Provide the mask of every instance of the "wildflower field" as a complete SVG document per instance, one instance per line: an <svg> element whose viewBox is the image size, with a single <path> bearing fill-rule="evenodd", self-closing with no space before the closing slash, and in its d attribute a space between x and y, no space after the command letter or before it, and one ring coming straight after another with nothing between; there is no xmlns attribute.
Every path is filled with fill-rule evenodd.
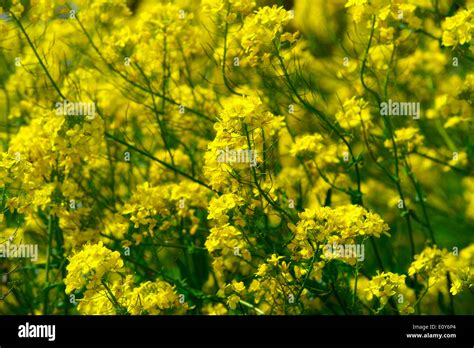
<svg viewBox="0 0 474 348"><path fill-rule="evenodd" d="M327 314L472 314L474 310L473 282L474 246L474 0L173 0L0 0L0 314L264 315Z"/></svg>

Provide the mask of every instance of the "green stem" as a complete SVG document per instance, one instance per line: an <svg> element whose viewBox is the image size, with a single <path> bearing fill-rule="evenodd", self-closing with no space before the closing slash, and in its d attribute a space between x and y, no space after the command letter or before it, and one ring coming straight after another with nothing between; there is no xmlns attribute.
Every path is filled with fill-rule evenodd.
<svg viewBox="0 0 474 348"><path fill-rule="evenodd" d="M10 14L15 21L26 38L30 47L31 47L38 61L45 72L48 78L59 95L63 100L67 100L67 98L63 95L58 86L50 74L48 70L39 55L35 47L27 33L25 29L18 18L11 12L10 13Z"/></svg>
<svg viewBox="0 0 474 348"><path fill-rule="evenodd" d="M49 284L50 262L51 253L52 241L52 218L50 214L48 217L48 226L47 235L48 243L47 247L46 264L46 270L44 292L44 309L43 314L46 315L48 314L49 291Z"/></svg>
<svg viewBox="0 0 474 348"><path fill-rule="evenodd" d="M219 194L219 192L214 190L208 185L198 179L191 176L168 163L163 161L144 151L106 132L105 131L105 136L143 155L144 156L149 158L159 163L165 167L175 172L180 175L185 177L194 182L214 192Z"/></svg>

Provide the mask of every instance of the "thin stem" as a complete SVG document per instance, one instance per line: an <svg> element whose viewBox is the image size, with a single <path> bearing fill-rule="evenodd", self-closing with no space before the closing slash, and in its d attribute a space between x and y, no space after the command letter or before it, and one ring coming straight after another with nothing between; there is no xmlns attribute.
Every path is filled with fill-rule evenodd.
<svg viewBox="0 0 474 348"><path fill-rule="evenodd" d="M45 286L44 287L45 294L44 295L44 309L43 313L44 315L48 314L49 290L49 284L50 262L51 255L52 241L52 217L50 214L48 217L48 225L47 234L48 244L47 246L46 265Z"/></svg>
<svg viewBox="0 0 474 348"><path fill-rule="evenodd" d="M193 177L170 164L161 160L146 152L129 143L118 138L109 133L105 132L105 136L135 151L152 160L157 162L168 169L169 169L180 175L185 177L194 182L214 192L219 194L219 192L213 189L210 186L198 179Z"/></svg>
<svg viewBox="0 0 474 348"><path fill-rule="evenodd" d="M26 31L21 22L11 11L10 14L15 21L26 38L30 47L31 47L38 61L46 74L48 78L59 95L63 100L67 100L67 99L62 93L58 86L50 74L48 70L39 55L35 47Z"/></svg>

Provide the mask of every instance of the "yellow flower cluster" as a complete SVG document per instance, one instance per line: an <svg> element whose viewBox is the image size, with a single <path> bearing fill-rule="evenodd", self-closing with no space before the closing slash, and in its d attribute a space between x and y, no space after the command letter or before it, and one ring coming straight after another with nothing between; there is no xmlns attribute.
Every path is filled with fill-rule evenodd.
<svg viewBox="0 0 474 348"><path fill-rule="evenodd" d="M212 199L209 204L208 212L208 220L213 220L218 225L223 225L227 223L229 219L228 213L244 203L244 199L232 193L228 194L224 194L219 197Z"/></svg>
<svg viewBox="0 0 474 348"><path fill-rule="evenodd" d="M0 14L4 13L2 12L5 11L9 11L13 13L14 15L18 17L21 16L24 10L24 6L22 4L20 0L12 0L10 4L10 7L6 7L9 5L7 4L2 4L2 6L0 6Z"/></svg>
<svg viewBox="0 0 474 348"><path fill-rule="evenodd" d="M225 282L226 274L229 272L237 272L241 274L248 274L251 269L249 262L252 260L252 256L249 242L252 242L237 228L228 223L221 226L211 228L204 245L212 257L212 266L216 276L216 280L219 284L223 284Z"/></svg>
<svg viewBox="0 0 474 348"><path fill-rule="evenodd" d="M256 5L255 0L201 0L201 6L203 13L208 14L217 15L221 15L224 13L228 13L226 20L232 22L237 16L238 13L243 15L248 14L253 10Z"/></svg>
<svg viewBox="0 0 474 348"><path fill-rule="evenodd" d="M97 244L93 245L85 245L83 249L69 258L69 263L67 267L68 274L64 281L66 288L66 292L68 294L85 286L89 289L93 289L103 282L105 276L110 272L118 272L123 268L124 264L119 253L116 251L112 251L105 247L101 241Z"/></svg>
<svg viewBox="0 0 474 348"><path fill-rule="evenodd" d="M274 7L262 7L253 15L245 18L244 25L241 34L241 44L247 58L249 65L253 67L261 64L268 65L275 50L274 43L281 41L288 41L292 44L296 39L298 34L283 33L285 25L290 21L289 13L282 7L272 6Z"/></svg>
<svg viewBox="0 0 474 348"><path fill-rule="evenodd" d="M359 126L363 121L365 128L371 125L370 121L371 117L370 110L366 101L362 98L353 97L350 99L345 101L343 105L343 111L338 112L335 116L338 122L342 128L346 129L350 129Z"/></svg>
<svg viewBox="0 0 474 348"><path fill-rule="evenodd" d="M207 192L199 185L195 183L183 182L179 184L170 184L151 187L149 183L145 182L144 184L137 186L136 190L131 198L123 207L121 212L124 216L130 214L130 221L134 223L135 229L142 225L148 226L148 231L152 231L156 225L158 216L164 217L170 215L170 212L178 209L183 215L192 214L193 210L189 208L191 202L193 207L207 207Z"/></svg>
<svg viewBox="0 0 474 348"><path fill-rule="evenodd" d="M56 6L55 2L47 0L33 0L30 2L31 8L29 15L31 21L38 21L36 20L46 21L54 16L54 11Z"/></svg>
<svg viewBox="0 0 474 348"><path fill-rule="evenodd" d="M79 301L78 310L83 314L130 314L134 315L149 314L153 315L171 313L172 309L178 313L187 310L187 305L184 300L181 301L173 286L161 280L151 281L146 281L135 287L132 275L124 276L125 270L123 261L118 251L112 251L105 247L102 242L94 245L86 244L84 248L69 259L70 263L67 267L68 274L65 281L67 294L86 288L84 295Z"/></svg>
<svg viewBox="0 0 474 348"><path fill-rule="evenodd" d="M474 110L473 37L473 0L401 0L306 0L284 1L268 0L161 0L119 1L7 0L0 9L0 63L0 248L14 243L39 243L39 258L1 259L0 312L38 314L185 314L190 307L195 314L408 314L444 314L472 312L473 250L469 234L474 216L474 174L470 139ZM93 118L77 111L58 113L58 101L93 105ZM396 117L414 113L381 106L416 104L415 117Z"/></svg>
<svg viewBox="0 0 474 348"><path fill-rule="evenodd" d="M415 14L417 2L413 1L393 0L380 0L376 1L364 0L348 0L344 6L349 9L352 14L353 20L357 23L365 23L369 31L372 26L372 16L375 16L374 27L380 35L381 41L390 41L394 39L396 31L397 22L407 23L411 27L416 29L421 26L421 21Z"/></svg>
<svg viewBox="0 0 474 348"><path fill-rule="evenodd" d="M474 8L469 8L464 10L459 10L454 16L446 18L443 24L443 29L442 42L444 46L450 47L454 46L463 45L467 43L472 43L474 38Z"/></svg>
<svg viewBox="0 0 474 348"><path fill-rule="evenodd" d="M290 263L286 262L283 257L273 253L265 262L260 264L254 278L248 287L248 291L252 296L261 313L268 314L274 314L279 315L287 313L297 314L299 309L294 305L298 291L298 287L293 285L295 279L290 271ZM300 295L304 298L307 296L307 290Z"/></svg>
<svg viewBox="0 0 474 348"><path fill-rule="evenodd" d="M405 128L401 128L396 130L394 136L395 142L400 152L401 149L402 153L408 153L412 152L419 146L423 145L424 136L419 134L419 129L412 127L407 127ZM387 139L384 143L385 147L393 150L393 143L391 139Z"/></svg>
<svg viewBox="0 0 474 348"><path fill-rule="evenodd" d="M186 312L187 306L186 302L181 302L179 297L172 286L166 282L160 280L144 282L138 286L134 286L132 276L128 275L123 279L119 278L115 279L110 285L106 287L102 285L95 289L86 291L83 298L79 300L78 309L81 313L87 315L120 314L143 315L182 314Z"/></svg>
<svg viewBox="0 0 474 348"><path fill-rule="evenodd" d="M313 157L317 154L322 150L323 150L324 146L322 142L323 138L320 134L315 134L311 135L307 135L296 137L294 144L292 145L290 153L294 156Z"/></svg>
<svg viewBox="0 0 474 348"><path fill-rule="evenodd" d="M408 270L408 275L418 274L426 278L428 288L439 282L445 282L448 272L451 280L451 286L449 290L453 295L457 294L465 287L470 287L474 286L474 275L472 270L474 259L474 246L472 243L470 246L460 251L459 255L450 253L445 249L440 249L436 247L426 247L420 254L415 255L415 259L410 266Z"/></svg>
<svg viewBox="0 0 474 348"><path fill-rule="evenodd" d="M400 288L404 286L405 284L406 275L400 275L390 272L383 272L378 274L371 279L368 286L365 290L367 294L367 300L371 301L375 297L379 299L382 307L386 305L390 297L394 296Z"/></svg>
<svg viewBox="0 0 474 348"><path fill-rule="evenodd" d="M251 257L246 247L247 244L241 232L235 227L228 224L218 227L212 228L208 237L205 243L207 250L211 253L218 251L224 255L232 254L232 255L241 253L245 259L250 259Z"/></svg>
<svg viewBox="0 0 474 348"><path fill-rule="evenodd" d="M279 134L279 132L284 126L284 117L273 115L270 111L266 110L262 101L259 97L253 96L245 96L243 97L232 97L225 100L222 111L219 116L219 121L213 125L216 132L214 140L208 144L208 150L205 155L205 161L204 172L212 187L216 189L225 189L231 192L236 192L238 188L238 184L229 173L242 171L243 175L249 176L249 167L261 161L260 154L262 154L266 139L271 139ZM245 161L241 161L237 163L232 163L219 161L219 152L228 150L246 154ZM252 156L256 163L252 163L250 160Z"/></svg>
<svg viewBox="0 0 474 348"><path fill-rule="evenodd" d="M78 300L78 311L84 315L111 315L118 314L122 315L128 313L126 298L125 296L133 291L133 278L130 274L124 277L110 277L114 280L109 279L109 284L106 288L102 283L93 289L86 290L82 298Z"/></svg>
<svg viewBox="0 0 474 348"><path fill-rule="evenodd" d="M169 196L163 191L161 187L150 187L148 183L144 183L143 185L138 186L134 194L128 203L126 203L122 212L123 215L131 214L130 221L133 222L136 228L142 225L148 225L151 231L156 224L155 215L169 215L169 210L166 203Z"/></svg>
<svg viewBox="0 0 474 348"><path fill-rule="evenodd" d="M298 215L300 219L296 225L290 226L295 236L287 247L292 253L295 260L311 258L318 249L326 244L352 244L356 237L360 237L373 236L378 238L383 234L388 235L389 226L376 214L366 210L362 207L354 205L347 205L334 208L326 207L322 207L315 209L307 209Z"/></svg>
<svg viewBox="0 0 474 348"><path fill-rule="evenodd" d="M174 287L163 281L157 280L153 282L149 281L142 283L129 294L125 294L129 297L129 313L134 315L145 314L149 314L154 315L166 313L166 312L175 307L179 307L180 305L179 297L174 290Z"/></svg>

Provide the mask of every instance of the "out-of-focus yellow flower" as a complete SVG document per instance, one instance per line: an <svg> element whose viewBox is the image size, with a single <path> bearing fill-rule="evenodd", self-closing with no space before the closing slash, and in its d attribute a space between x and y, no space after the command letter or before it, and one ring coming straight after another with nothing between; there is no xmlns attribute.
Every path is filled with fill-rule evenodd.
<svg viewBox="0 0 474 348"><path fill-rule="evenodd" d="M418 274L425 278L429 287L433 286L438 283L445 283L449 273L451 280L451 286L448 290L455 296L465 287L471 287L474 285L472 268L474 264L474 244L472 244L464 249L455 253L450 253L445 249L440 249L436 247L426 247L420 254L415 255L415 259L410 266L408 270L409 275Z"/></svg>
<svg viewBox="0 0 474 348"><path fill-rule="evenodd" d="M234 294L230 296L227 301L228 306L232 309L236 309L238 304L240 303L240 297Z"/></svg>
<svg viewBox="0 0 474 348"><path fill-rule="evenodd" d="M448 47L462 45L466 43L471 43L473 39L474 31L474 8L469 8L464 10L459 10L454 16L446 18L443 24L443 29L442 41L443 45Z"/></svg>
<svg viewBox="0 0 474 348"><path fill-rule="evenodd" d="M341 111L336 114L336 118L338 122L343 128L348 129L361 125L361 122L364 122L364 126L369 128L370 124L371 116L370 110L366 101L362 98L358 98L354 96L350 99L345 101L343 105L343 111Z"/></svg>
<svg viewBox="0 0 474 348"><path fill-rule="evenodd" d="M422 145L424 140L424 136L419 134L420 130L414 127L408 127L406 128L402 128L395 131L394 137L396 144L402 151L410 153L418 146ZM386 139L384 143L385 147L392 149L392 139Z"/></svg>

